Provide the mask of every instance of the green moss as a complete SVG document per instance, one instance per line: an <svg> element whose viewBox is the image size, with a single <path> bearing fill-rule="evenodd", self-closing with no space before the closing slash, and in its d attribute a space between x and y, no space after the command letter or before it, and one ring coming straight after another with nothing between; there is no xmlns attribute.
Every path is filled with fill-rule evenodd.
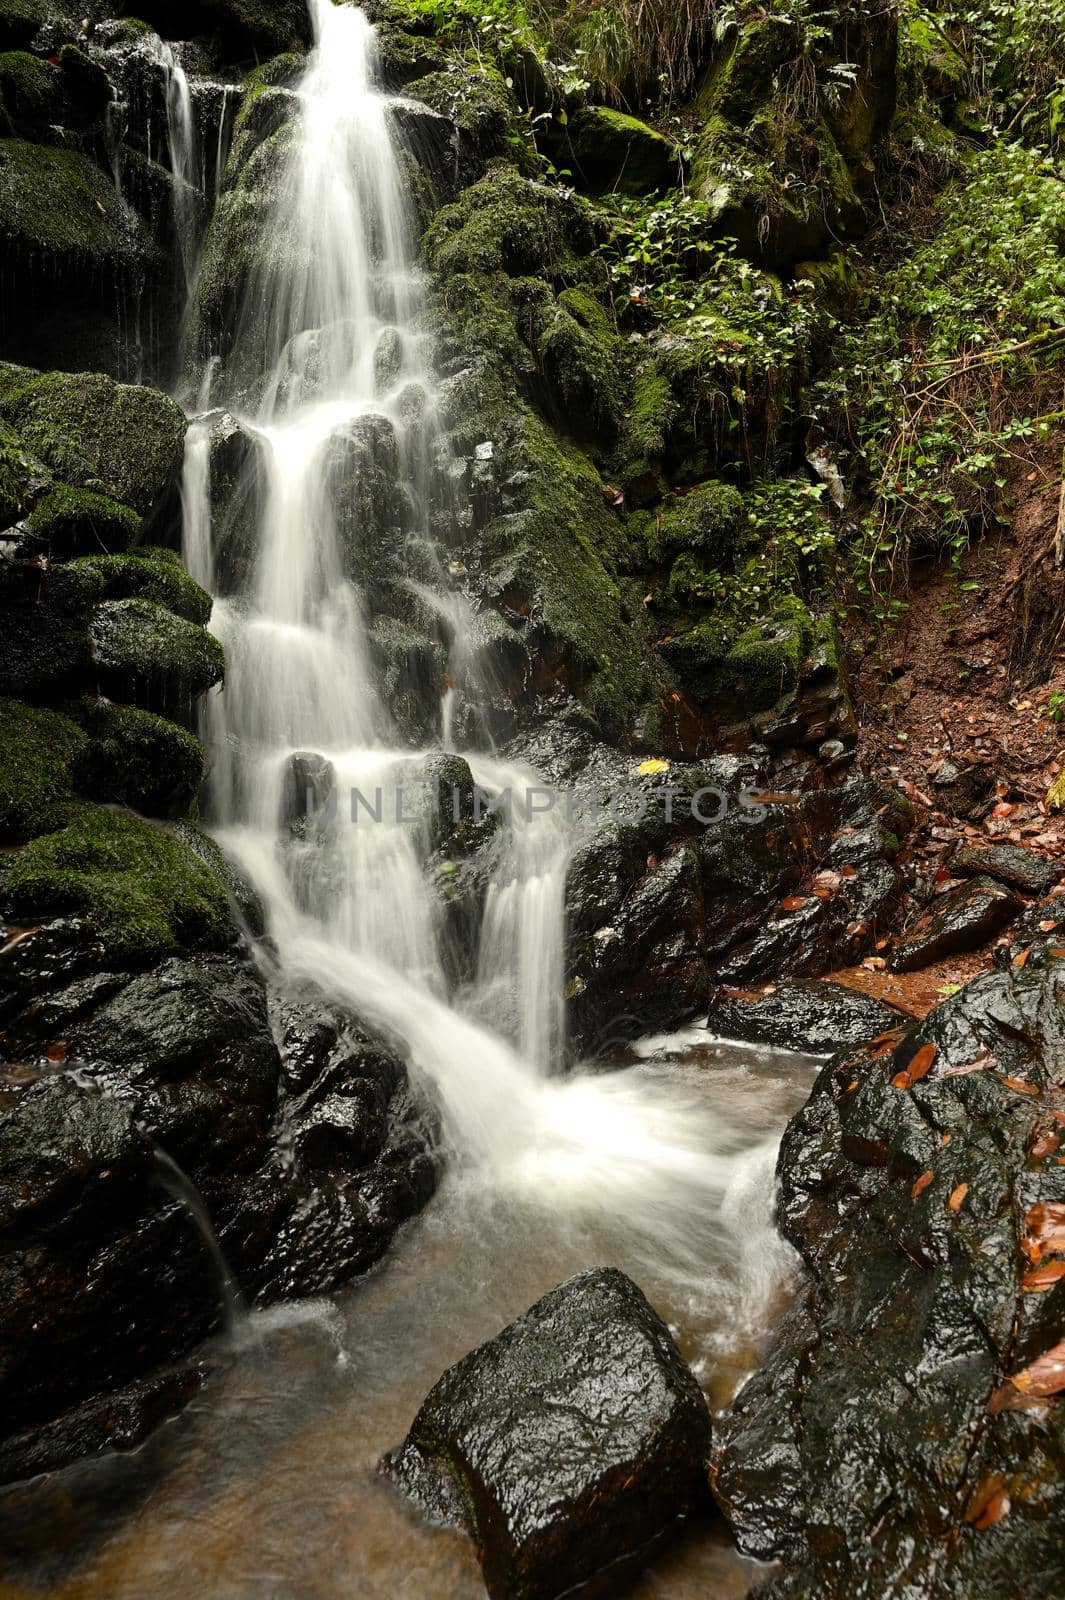
<svg viewBox="0 0 1065 1600"><path fill-rule="evenodd" d="M85 736L68 717L8 699L0 701L0 844L19 843L63 825L74 806L70 768L85 748Z"/></svg>
<svg viewBox="0 0 1065 1600"><path fill-rule="evenodd" d="M480 157L486 159L506 153L517 113L514 97L501 72L481 61L472 60L461 70L449 69L418 78L417 98L454 123Z"/></svg>
<svg viewBox="0 0 1065 1600"><path fill-rule="evenodd" d="M23 119L31 121L41 117L52 105L58 85L58 75L53 65L25 51L0 52L0 113L11 122Z"/></svg>
<svg viewBox="0 0 1065 1600"><path fill-rule="evenodd" d="M483 179L466 191L458 202L440 210L426 236L425 247L430 264L440 275L504 273L512 277L531 276L573 282L581 276L575 254L590 252L596 241L596 225L587 207L565 192L521 177L512 167L493 166Z"/></svg>
<svg viewBox="0 0 1065 1600"><path fill-rule="evenodd" d="M47 468L27 451L14 431L0 421L0 526L8 527L24 516L38 496L50 485L50 475Z"/></svg>
<svg viewBox="0 0 1065 1600"><path fill-rule="evenodd" d="M129 806L152 817L178 818L186 816L194 803L203 778L204 752L198 740L190 732L159 716L136 708L116 705L107 700L81 701L73 711L90 738L79 751L73 770L78 789L95 801Z"/></svg>
<svg viewBox="0 0 1065 1600"><path fill-rule="evenodd" d="M808 610L797 597L779 600L771 621L749 628L731 649L725 661L725 672L748 715L771 709L786 696L795 692L799 683L802 664L813 642L813 626Z"/></svg>
<svg viewBox="0 0 1065 1600"><path fill-rule="evenodd" d="M186 424L184 413L174 401L157 390L122 384L99 373L38 372L2 363L0 367L0 416L18 432L24 445L46 463L66 484L107 496L143 514L150 510L173 480L180 465Z"/></svg>
<svg viewBox="0 0 1065 1600"><path fill-rule="evenodd" d="M24 917L70 912L87 918L115 955L146 961L184 947L224 948L232 936L226 893L212 870L183 843L141 818L105 810L84 809L57 832L33 840L5 862L0 890L7 915Z"/></svg>
<svg viewBox="0 0 1065 1600"><path fill-rule="evenodd" d="M636 459L661 458L666 454L668 438L677 416L678 407L669 378L653 361L642 366L637 375L631 408L627 421L625 439L626 448Z"/></svg>
<svg viewBox="0 0 1065 1600"><path fill-rule="evenodd" d="M742 495L734 488L719 481L702 485L686 495L674 498L660 511L649 540L649 555L656 562L682 551L690 551L709 558L719 566L727 566L734 554L745 520L745 509Z"/></svg>
<svg viewBox="0 0 1065 1600"><path fill-rule="evenodd" d="M42 25L57 13L58 8L48 0L0 0L0 43L6 48L14 46L29 46Z"/></svg>
<svg viewBox="0 0 1065 1600"><path fill-rule="evenodd" d="M102 597L110 600L142 597L162 605L179 617L202 626L209 621L213 603L211 597L187 574L176 553L161 549L144 548L122 555L92 556L84 558L76 564L79 569L94 571L103 581Z"/></svg>
<svg viewBox="0 0 1065 1600"><path fill-rule="evenodd" d="M202 628L179 617L152 600L138 597L103 602L95 613L91 626L92 657L107 682L131 698L147 695L164 706L197 697L221 681L224 673L224 654L221 644Z"/></svg>
<svg viewBox="0 0 1065 1600"><path fill-rule="evenodd" d="M568 137L573 164L583 183L595 193L616 192L636 196L669 189L676 185L681 168L679 152L671 142L639 119L601 106L583 108L569 123Z"/></svg>
<svg viewBox="0 0 1065 1600"><path fill-rule="evenodd" d="M39 145L16 139L0 139L0 233L9 247L37 256L64 258L71 265L81 264L121 272L143 259L145 244L136 214L122 201L105 172L86 156L72 149Z"/></svg>
<svg viewBox="0 0 1065 1600"><path fill-rule="evenodd" d="M60 483L55 485L34 507L25 522L29 532L47 544L52 559L61 559L90 550L124 550L133 542L139 532L141 519L135 511L106 496Z"/></svg>
<svg viewBox="0 0 1065 1600"><path fill-rule="evenodd" d="M622 375L619 340L601 304L585 289L571 288L562 292L552 305L543 308L536 340L544 372L562 403L569 429L578 434L592 432L612 434L617 430L623 406Z"/></svg>

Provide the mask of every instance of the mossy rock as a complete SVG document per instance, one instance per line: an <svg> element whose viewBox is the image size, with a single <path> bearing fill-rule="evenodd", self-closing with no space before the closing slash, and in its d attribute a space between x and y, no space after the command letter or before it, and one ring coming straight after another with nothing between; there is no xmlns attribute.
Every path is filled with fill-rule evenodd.
<svg viewBox="0 0 1065 1600"><path fill-rule="evenodd" d="M22 139L0 139L0 234L9 250L31 257L38 263L55 262L68 271L79 267L111 272L118 281L146 259L151 249L136 213L121 199L108 175L87 156L73 149L34 144Z"/></svg>
<svg viewBox="0 0 1065 1600"><path fill-rule="evenodd" d="M27 513L34 503L51 484L51 475L46 466L25 448L17 434L5 424L0 421L0 530L9 527Z"/></svg>
<svg viewBox="0 0 1065 1600"><path fill-rule="evenodd" d="M142 18L167 39L183 39L211 36L229 60L253 59L256 55L271 56L308 44L310 40L310 24L304 0L134 0L130 5L116 8L128 15Z"/></svg>
<svg viewBox="0 0 1065 1600"><path fill-rule="evenodd" d="M590 253L597 241L597 224L586 205L562 191L522 177L511 167L496 165L453 205L441 209L426 236L425 245L430 265L442 277L503 273L513 278L577 276L575 256Z"/></svg>
<svg viewBox="0 0 1065 1600"><path fill-rule="evenodd" d="M160 828L129 814L86 807L58 831L35 839L5 861L0 878L0 899L7 915L22 918L72 913L86 918L116 957L145 962L184 948L224 948L233 938L226 891L215 874L190 848Z"/></svg>
<svg viewBox="0 0 1065 1600"><path fill-rule="evenodd" d="M15 699L0 700L0 844L20 843L62 826L74 808L71 769L86 747L85 735L71 719L56 712L32 707Z"/></svg>
<svg viewBox="0 0 1065 1600"><path fill-rule="evenodd" d="M143 548L125 554L84 557L77 565L79 569L96 573L102 580L102 598L109 600L139 597L158 603L185 621L203 626L209 621L213 604L211 596L188 575L175 552L163 549Z"/></svg>
<svg viewBox="0 0 1065 1600"><path fill-rule="evenodd" d="M137 538L142 520L137 512L107 496L60 483L54 485L35 505L25 520L26 531L46 548L51 559L60 560L94 551L123 551Z"/></svg>
<svg viewBox="0 0 1065 1600"><path fill-rule="evenodd" d="M600 106L583 108L571 119L566 130L566 140L576 177L582 186L598 194L617 192L633 196L665 191L676 186L683 169L680 153L671 141L637 118Z"/></svg>
<svg viewBox="0 0 1065 1600"><path fill-rule="evenodd" d="M660 562L683 552L694 552L713 561L716 566L724 568L731 562L745 524L746 514L742 495L734 488L719 481L701 485L686 495L673 497L659 513L648 539L649 555L653 561Z"/></svg>
<svg viewBox="0 0 1065 1600"><path fill-rule="evenodd" d="M60 74L54 65L25 51L0 51L0 115L8 127L19 127L23 132L27 126L41 126L58 119L60 100Z"/></svg>
<svg viewBox="0 0 1065 1600"><path fill-rule="evenodd" d="M745 631L729 652L723 667L723 677L732 689L747 716L770 710L798 688L803 663L813 643L815 630L808 611L798 597L780 601L772 618Z"/></svg>
<svg viewBox="0 0 1065 1600"><path fill-rule="evenodd" d="M63 91L71 119L89 124L105 112L112 99L112 86L105 70L74 44L65 44L59 52L59 66Z"/></svg>
<svg viewBox="0 0 1065 1600"><path fill-rule="evenodd" d="M128 806L156 818L183 818L190 812L202 782L205 758L202 746L193 734L160 716L132 707L116 705L108 701L85 699L73 711L89 738L80 748L73 763L74 779L80 791L95 801Z"/></svg>
<svg viewBox="0 0 1065 1600"><path fill-rule="evenodd" d="M187 718L194 700L221 681L224 674L224 654L221 644L203 628L179 617L151 599L138 597L103 602L94 613L90 632L92 655L102 685L120 698L146 702L152 707Z"/></svg>
<svg viewBox="0 0 1065 1600"><path fill-rule="evenodd" d="M181 461L187 419L178 404L158 390L120 383L100 373L38 372L4 363L0 368L0 417L18 433L24 446L41 459L66 484L109 497L143 515L150 512L176 478Z"/></svg>
<svg viewBox="0 0 1065 1600"><path fill-rule="evenodd" d="M602 304L587 289L571 288L563 291L552 304L545 306L540 316L536 342L544 372L562 405L565 430L578 434L615 434L623 409L621 342Z"/></svg>
<svg viewBox="0 0 1065 1600"><path fill-rule="evenodd" d="M513 129L517 110L513 95L501 73L497 69L479 64L469 64L463 71L451 68L421 77L417 84L417 98L453 123L478 157L484 160L507 153L509 139Z"/></svg>
<svg viewBox="0 0 1065 1600"><path fill-rule="evenodd" d="M57 24L72 37L77 33L77 25L70 13L48 0L0 0L0 47L6 49L27 47L33 44L41 30L47 23Z"/></svg>

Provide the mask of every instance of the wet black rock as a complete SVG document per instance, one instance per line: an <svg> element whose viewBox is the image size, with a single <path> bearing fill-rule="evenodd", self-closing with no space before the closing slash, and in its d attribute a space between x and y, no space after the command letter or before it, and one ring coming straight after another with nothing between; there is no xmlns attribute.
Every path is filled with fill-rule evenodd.
<svg viewBox="0 0 1065 1600"><path fill-rule="evenodd" d="M631 1279L612 1269L583 1273L552 1291L516 1322L447 1371L425 1401L404 1444L381 1465L433 1521L466 1528L476 1545L492 1600L553 1600L579 1586L588 1597L615 1595L629 1573L643 1563L705 1496L703 1472L712 1434L708 1407L665 1327Z"/></svg>
<svg viewBox="0 0 1065 1600"><path fill-rule="evenodd" d="M732 990L718 990L712 998L708 1022L711 1032L725 1038L754 1042L816 1055L830 1055L843 1048L859 1046L899 1026L908 1026L913 1019L897 1008L839 984L828 982L794 982L782 984L763 994Z"/></svg>
<svg viewBox="0 0 1065 1600"><path fill-rule="evenodd" d="M280 825L296 828L319 819L324 819L335 812L338 802L335 768L329 760L314 752L297 752L288 761L281 804Z"/></svg>
<svg viewBox="0 0 1065 1600"><path fill-rule="evenodd" d="M950 858L950 869L955 876L966 878L982 876L994 879L1023 893L1044 895L1065 876L1065 866L1020 846L1006 844L984 848L962 848Z"/></svg>
<svg viewBox="0 0 1065 1600"><path fill-rule="evenodd" d="M769 1356L716 1424L712 1485L745 1553L784 1561L787 1571L767 1589L775 1597L851 1600L854 1595L919 1594L944 1600L1057 1592L1065 1581L1065 1555L1057 1532L1065 1507L1065 1408L1059 1398L1037 1399L1009 1382L1065 1336L1065 1289L1054 1244L1039 1246L1040 1231L1065 1205L1060 1108L1065 1076L1065 961L1042 969L986 973L914 1026L888 1055L848 1053L825 1065L805 1108L787 1129L778 1164L780 1226L806 1261L809 1277Z"/></svg>
<svg viewBox="0 0 1065 1600"><path fill-rule="evenodd" d="M1022 903L1010 889L988 877L978 877L937 898L912 925L907 927L890 955L889 968L897 973L919 970L947 957L976 949L1014 920L1022 908Z"/></svg>

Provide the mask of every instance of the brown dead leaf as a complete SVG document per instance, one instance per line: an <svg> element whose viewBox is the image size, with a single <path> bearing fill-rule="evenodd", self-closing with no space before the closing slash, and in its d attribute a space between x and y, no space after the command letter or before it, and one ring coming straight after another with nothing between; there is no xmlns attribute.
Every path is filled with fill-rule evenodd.
<svg viewBox="0 0 1065 1600"><path fill-rule="evenodd" d="M933 1181L933 1174L931 1170L927 1170L914 1182L911 1192L912 1199L916 1200Z"/></svg>
<svg viewBox="0 0 1065 1600"><path fill-rule="evenodd" d="M1065 1391L1065 1339L1054 1346L1009 1380L1014 1388L1024 1394L1042 1397L1053 1396Z"/></svg>
<svg viewBox="0 0 1065 1600"><path fill-rule="evenodd" d="M948 1201L948 1208L955 1213L959 1212L964 1202L969 1191L969 1184L963 1182L956 1187L952 1192Z"/></svg>
<svg viewBox="0 0 1065 1600"><path fill-rule="evenodd" d="M1065 1260L1053 1260L1034 1267L1023 1275L1021 1281L1022 1290L1027 1293L1044 1293L1065 1276Z"/></svg>
<svg viewBox="0 0 1065 1600"><path fill-rule="evenodd" d="M1030 1146L1029 1155L1031 1159L1040 1160L1057 1152L1060 1146L1060 1136L1051 1130L1037 1135Z"/></svg>
<svg viewBox="0 0 1065 1600"><path fill-rule="evenodd" d="M1019 1093L1031 1095L1038 1095L1038 1088L1024 1080L1008 1076L1001 1079L1004 1084Z"/></svg>
<svg viewBox="0 0 1065 1600"><path fill-rule="evenodd" d="M918 1049L908 1063L906 1071L912 1081L916 1082L927 1074L935 1059L937 1052L936 1044L928 1043Z"/></svg>
<svg viewBox="0 0 1065 1600"><path fill-rule="evenodd" d="M945 1068L941 1075L945 1078L967 1075L976 1071L991 1070L998 1066L997 1059L989 1052L984 1052L970 1063Z"/></svg>
<svg viewBox="0 0 1065 1600"><path fill-rule="evenodd" d="M1012 964L1018 968L1023 968L1028 962L1030 955L1030 948L1025 948L1012 958Z"/></svg>
<svg viewBox="0 0 1065 1600"><path fill-rule="evenodd" d="M807 902L807 897L795 895L784 898L780 903L781 909L787 912L792 912L797 910L804 906Z"/></svg>
<svg viewBox="0 0 1065 1600"><path fill-rule="evenodd" d="M1065 1254L1065 1204L1048 1202L1034 1205L1026 1214L1024 1230L1021 1241L1021 1248L1028 1261L1034 1264L1040 1262L1044 1256Z"/></svg>
<svg viewBox="0 0 1065 1600"><path fill-rule="evenodd" d="M1011 1503L1008 1495L1005 1491L1003 1478L998 1475L992 1475L983 1480L976 1490L965 1513L964 1520L980 1531L994 1525L1008 1515Z"/></svg>

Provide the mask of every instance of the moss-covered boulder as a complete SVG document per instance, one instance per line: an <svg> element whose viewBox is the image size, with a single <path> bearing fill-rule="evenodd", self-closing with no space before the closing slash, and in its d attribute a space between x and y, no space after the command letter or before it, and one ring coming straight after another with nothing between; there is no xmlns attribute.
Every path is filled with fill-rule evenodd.
<svg viewBox="0 0 1065 1600"><path fill-rule="evenodd" d="M67 820L75 804L72 789L71 766L82 754L86 745L85 736L75 723L62 714L33 707L16 700L0 700L0 844L20 843L61 826Z"/></svg>
<svg viewBox="0 0 1065 1600"><path fill-rule="evenodd" d="M472 64L467 70L459 71L452 69L432 73L419 79L415 91L417 98L452 123L470 150L483 161L507 153L509 139L514 126L517 110L512 92L502 74L493 67Z"/></svg>
<svg viewBox="0 0 1065 1600"><path fill-rule="evenodd" d="M78 269L110 272L114 281L121 279L149 253L149 243L136 213L123 201L105 172L87 156L73 149L35 144L23 139L0 138L0 235L11 253L53 262L65 270Z"/></svg>
<svg viewBox="0 0 1065 1600"><path fill-rule="evenodd" d="M56 116L60 98L60 73L53 64L26 51L0 51L0 113L7 128L17 126L23 131L31 127L43 127Z"/></svg>
<svg viewBox="0 0 1065 1600"><path fill-rule="evenodd" d="M122 699L137 701L187 720L195 699L220 682L224 674L224 654L221 644L203 628L175 615L164 606L143 596L103 602L94 612L90 633L92 657L102 688Z"/></svg>
<svg viewBox="0 0 1065 1600"><path fill-rule="evenodd" d="M192 733L153 713L99 699L85 699L73 709L89 740L79 746L73 764L74 778L80 791L97 802L124 805L156 818L182 818L188 815L202 782L205 758L202 746Z"/></svg>
<svg viewBox="0 0 1065 1600"><path fill-rule="evenodd" d="M137 512L106 495L60 483L54 485L35 505L25 520L25 528L35 545L43 550L52 560L60 560L94 551L123 551L136 539L142 521Z"/></svg>
<svg viewBox="0 0 1065 1600"><path fill-rule="evenodd" d="M100 373L37 372L27 368L0 364L0 418L18 434L24 447L42 460L65 484L109 497L143 515L151 511L172 484L180 466L187 421L179 405L158 390L119 383Z"/></svg>
<svg viewBox="0 0 1065 1600"><path fill-rule="evenodd" d="M671 141L637 118L602 106L590 106L581 110L570 120L559 156L568 157L578 183L594 193L616 192L638 196L675 187L683 172L683 163L678 149Z"/></svg>
<svg viewBox="0 0 1065 1600"><path fill-rule="evenodd" d="M649 553L653 561L663 561L686 551L695 552L721 568L728 568L745 525L746 514L742 495L731 485L715 482L702 485L685 495L673 497L656 516L648 537Z"/></svg>
<svg viewBox="0 0 1065 1600"><path fill-rule="evenodd" d="M56 43L56 36L75 37L78 26L72 11L49 0L0 0L0 49L24 49L35 43L44 28L48 28L52 36L41 42Z"/></svg>
<svg viewBox="0 0 1065 1600"><path fill-rule="evenodd" d="M7 858L0 872L0 901L7 915L23 918L70 912L86 918L116 957L144 962L186 947L222 949L233 939L226 892L210 868L185 845L160 828L133 815L86 807L58 831L38 838Z"/></svg>
<svg viewBox="0 0 1065 1600"><path fill-rule="evenodd" d="M158 603L185 621L202 626L209 621L213 603L210 595L188 575L176 553L165 549L141 548L124 554L87 556L78 563L77 570L96 574L102 581L101 598L109 600L139 597Z"/></svg>
<svg viewBox="0 0 1065 1600"><path fill-rule="evenodd" d="M43 463L27 451L16 433L0 421L0 528L7 528L25 514L50 484L51 475Z"/></svg>
<svg viewBox="0 0 1065 1600"><path fill-rule="evenodd" d="M564 431L582 435L590 433L609 439L616 432L624 407L623 377L624 368L619 337L603 304L588 289L572 288L563 290L554 301L542 306L535 343L542 368L560 403Z"/></svg>
<svg viewBox="0 0 1065 1600"><path fill-rule="evenodd" d="M310 43L310 24L307 7L302 0L134 0L129 4L115 7L121 14L144 19L166 38L187 39L204 36L213 39L229 59L238 61L261 56L271 56Z"/></svg>

